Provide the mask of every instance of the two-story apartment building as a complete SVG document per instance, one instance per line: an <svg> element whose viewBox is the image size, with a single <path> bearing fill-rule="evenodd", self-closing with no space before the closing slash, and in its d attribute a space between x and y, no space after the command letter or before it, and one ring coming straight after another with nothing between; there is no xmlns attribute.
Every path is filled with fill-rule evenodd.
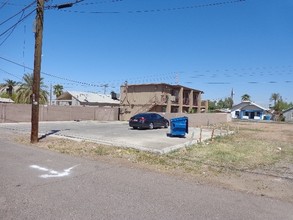
<svg viewBox="0 0 293 220"><path fill-rule="evenodd" d="M172 85L163 83L155 84L135 84L129 85L126 83L120 87L120 120L127 120L133 115L142 112L155 112L178 113L183 113L187 112L192 113L198 113L207 111L208 107L208 101L202 101L202 97L203 91L197 90L179 85Z"/></svg>

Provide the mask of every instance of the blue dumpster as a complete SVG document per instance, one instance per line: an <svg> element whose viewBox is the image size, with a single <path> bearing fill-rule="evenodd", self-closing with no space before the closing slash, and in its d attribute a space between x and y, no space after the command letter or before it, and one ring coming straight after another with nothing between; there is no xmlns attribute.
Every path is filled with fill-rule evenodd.
<svg viewBox="0 0 293 220"><path fill-rule="evenodd" d="M185 137L185 134L188 133L188 117L179 117L181 118L176 118L170 119L170 136L174 136Z"/></svg>

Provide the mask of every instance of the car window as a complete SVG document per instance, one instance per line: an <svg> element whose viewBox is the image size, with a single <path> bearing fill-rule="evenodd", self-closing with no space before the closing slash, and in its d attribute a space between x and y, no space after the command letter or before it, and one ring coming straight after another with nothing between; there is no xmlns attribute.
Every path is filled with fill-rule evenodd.
<svg viewBox="0 0 293 220"><path fill-rule="evenodd" d="M143 114L138 114L133 116L134 118L138 118L145 117L145 115Z"/></svg>
<svg viewBox="0 0 293 220"><path fill-rule="evenodd" d="M142 113L144 114L138 114L133 116L133 118L137 118L135 119L143 117L147 119L151 119L156 120L163 118L161 115L157 114L149 114L151 113L146 114Z"/></svg>

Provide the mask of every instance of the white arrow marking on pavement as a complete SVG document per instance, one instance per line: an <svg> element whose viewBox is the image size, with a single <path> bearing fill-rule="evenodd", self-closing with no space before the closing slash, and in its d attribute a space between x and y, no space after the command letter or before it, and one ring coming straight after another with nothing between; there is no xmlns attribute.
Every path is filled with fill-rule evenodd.
<svg viewBox="0 0 293 220"><path fill-rule="evenodd" d="M41 171L45 171L49 173L50 174L44 174L39 176L42 178L58 177L62 177L67 176L69 175L71 170L77 166L79 165L76 165L67 169L64 169L63 172L59 172L54 170L45 168L46 167L41 167L37 165L32 165L29 167L36 169L37 169Z"/></svg>

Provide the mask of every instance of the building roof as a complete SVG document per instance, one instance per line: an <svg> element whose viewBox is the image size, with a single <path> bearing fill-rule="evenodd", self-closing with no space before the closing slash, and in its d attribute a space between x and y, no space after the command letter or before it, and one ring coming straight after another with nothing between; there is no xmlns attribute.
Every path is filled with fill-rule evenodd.
<svg viewBox="0 0 293 220"><path fill-rule="evenodd" d="M289 112L289 111L293 110L293 107L289 108L283 111L283 113Z"/></svg>
<svg viewBox="0 0 293 220"><path fill-rule="evenodd" d="M0 96L0 103L14 103L14 101L12 99L8 98L1 98Z"/></svg>
<svg viewBox="0 0 293 220"><path fill-rule="evenodd" d="M121 101L112 99L111 95L100 94L96 93L88 92L69 91L65 92L60 96L56 99L59 100L67 100L72 98L73 97L79 101L79 102L98 103L118 104L120 104L120 102Z"/></svg>
<svg viewBox="0 0 293 220"><path fill-rule="evenodd" d="M185 89L191 90L199 92L203 94L204 93L203 91L191 88L180 85L176 84L178 85L174 85L165 83L151 83L149 84L129 84L126 86L147 86L160 85L172 87L176 88L180 88L183 87Z"/></svg>
<svg viewBox="0 0 293 220"><path fill-rule="evenodd" d="M0 93L6 93L8 88L8 86L5 86L0 88ZM17 85L13 87L13 91L17 91L20 87L20 85Z"/></svg>
<svg viewBox="0 0 293 220"><path fill-rule="evenodd" d="M231 110L232 111L239 110L252 106L256 107L265 111L267 111L269 110L251 101L242 101L242 102L238 104L233 106Z"/></svg>

